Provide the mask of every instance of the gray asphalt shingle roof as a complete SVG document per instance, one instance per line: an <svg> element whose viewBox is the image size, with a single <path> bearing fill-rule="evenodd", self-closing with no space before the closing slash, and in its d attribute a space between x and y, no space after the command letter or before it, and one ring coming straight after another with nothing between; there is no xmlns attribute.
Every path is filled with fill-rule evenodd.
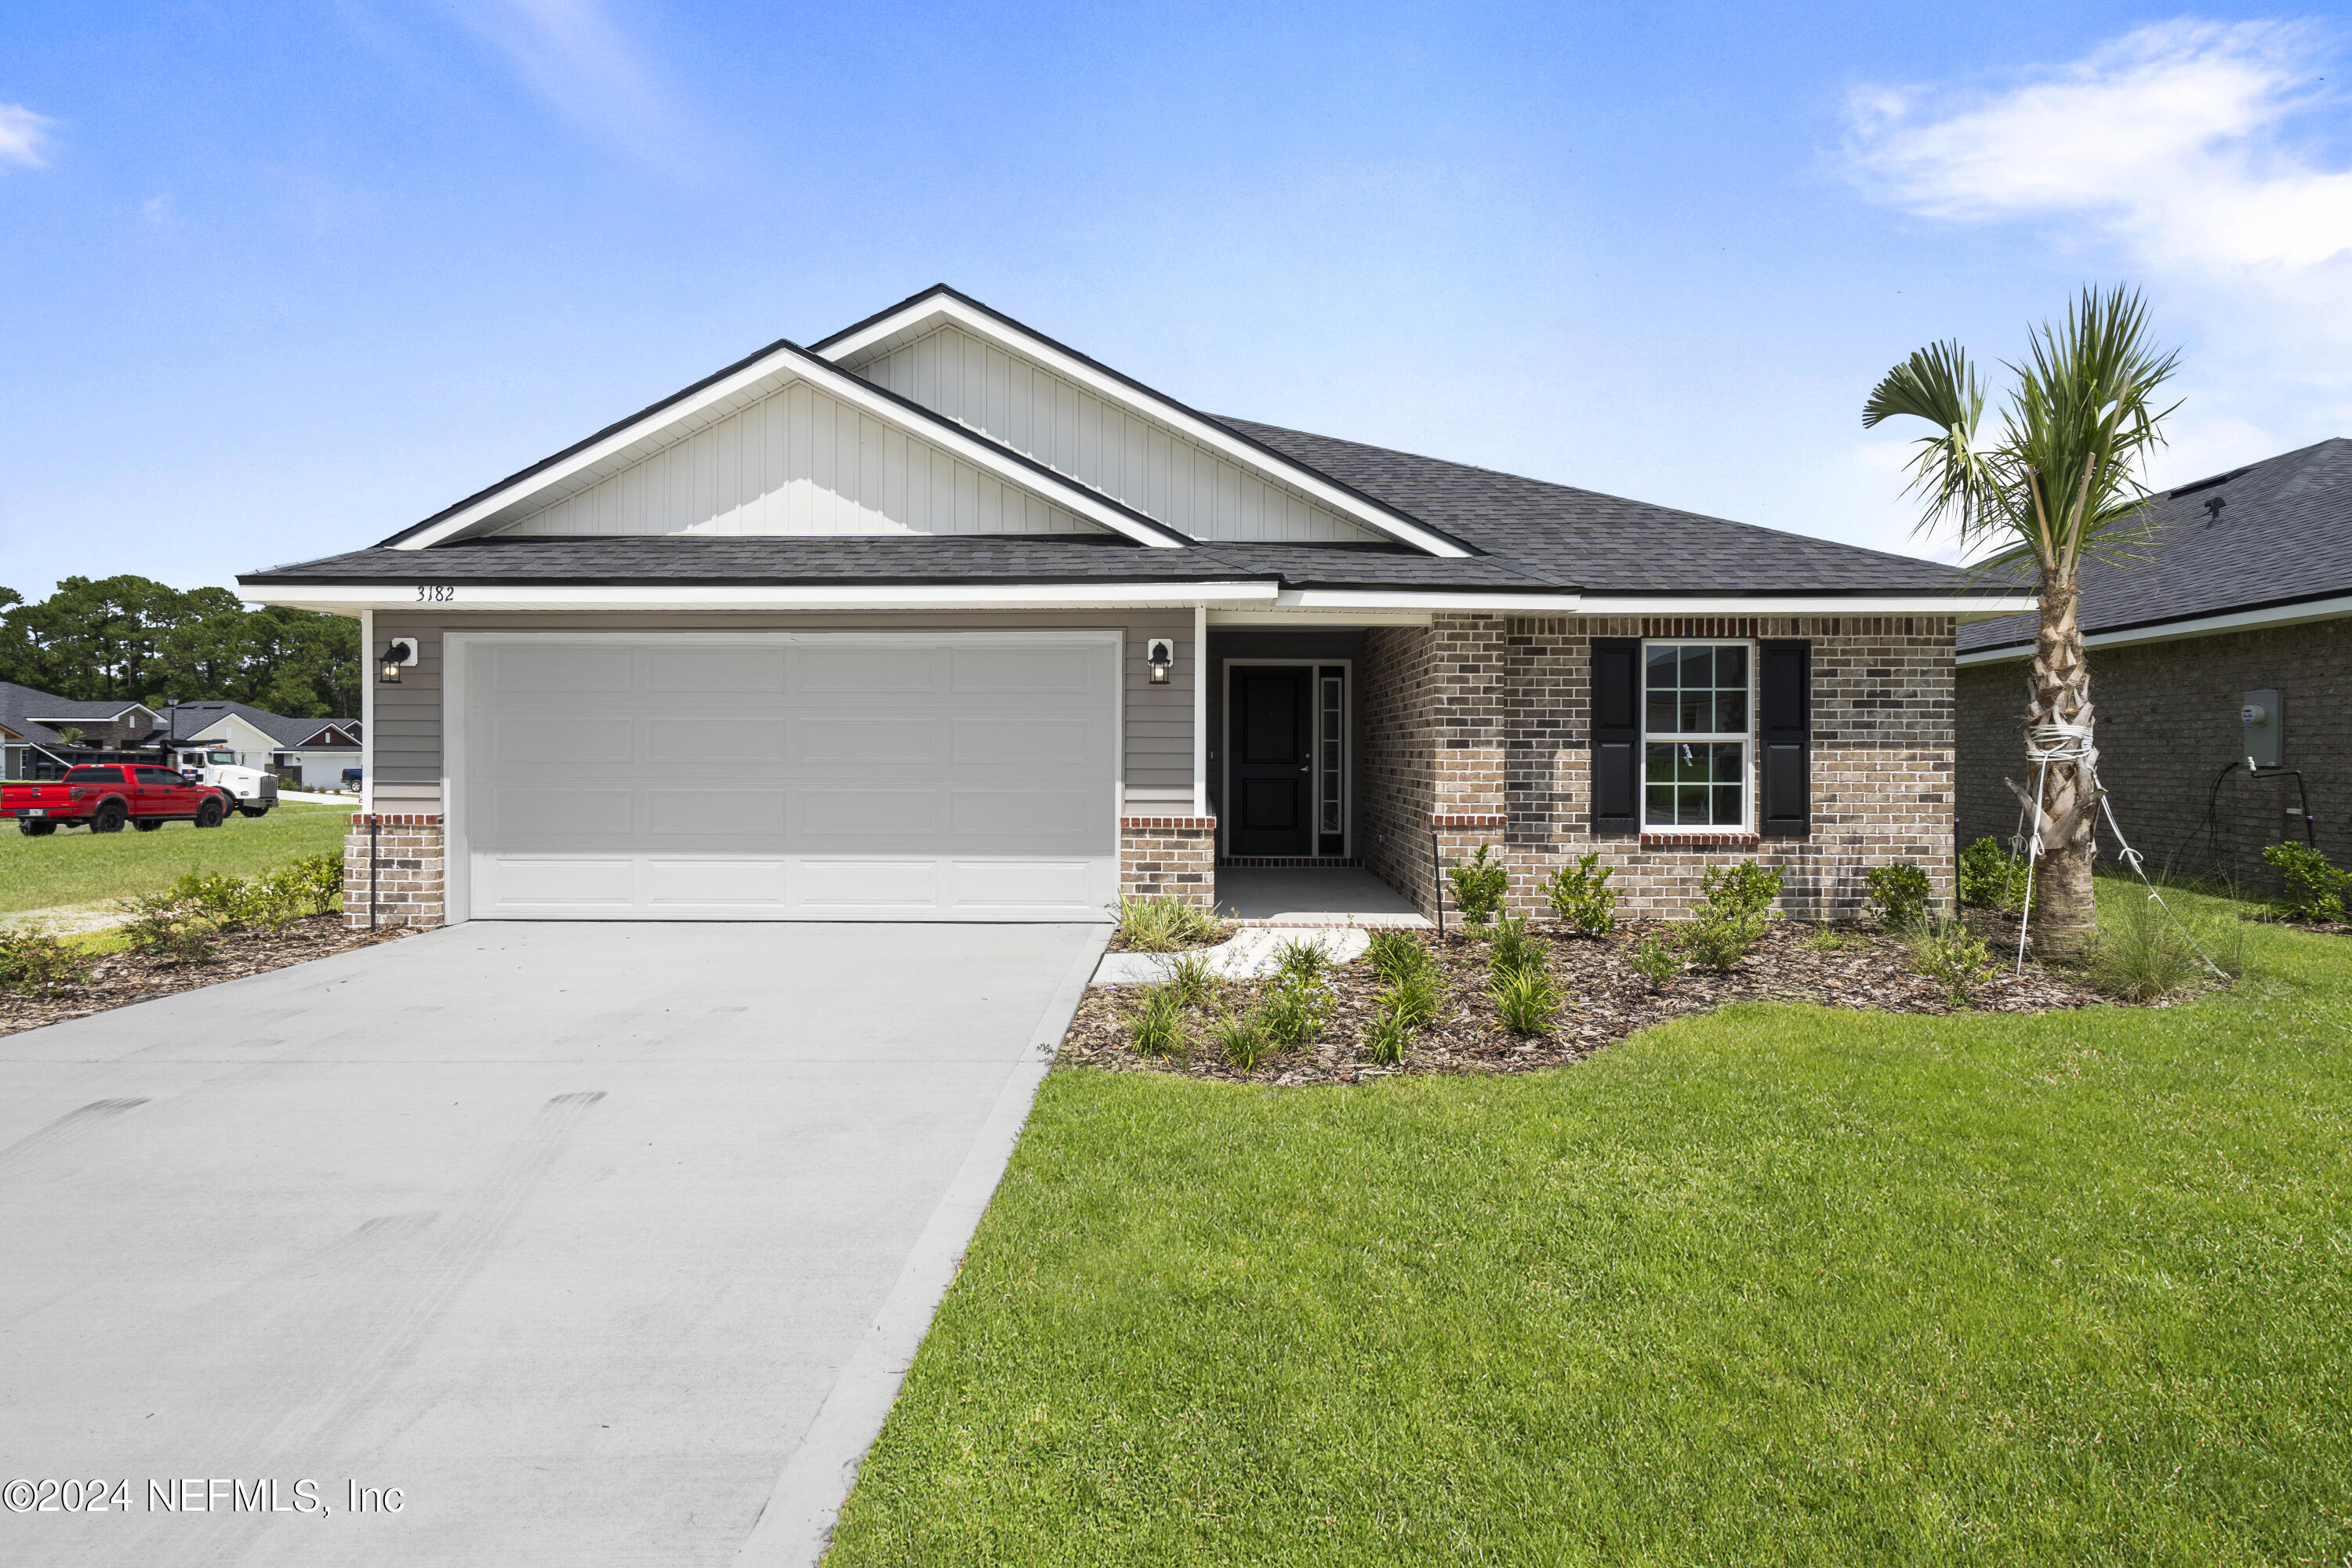
<svg viewBox="0 0 2352 1568"><path fill-rule="evenodd" d="M2152 536L2140 562L2085 562L2078 616L2086 635L2352 594L2352 441L2338 437L2167 491L2149 504ZM1965 652L2031 644L2038 622L2029 615L1963 626L1958 647ZM2218 517L2209 507L2221 500Z"/></svg>
<svg viewBox="0 0 2352 1568"><path fill-rule="evenodd" d="M16 683L0 682L0 722L28 741L47 744L64 744L55 726L40 722L41 719L82 722L105 722L136 704L129 701L88 701L66 699Z"/></svg>
<svg viewBox="0 0 2352 1568"><path fill-rule="evenodd" d="M289 717L241 702L226 700L180 703L166 711L173 742L193 740L218 722L221 716L230 712L247 721L281 747L296 747L331 725L355 736L362 732L357 720Z"/></svg>

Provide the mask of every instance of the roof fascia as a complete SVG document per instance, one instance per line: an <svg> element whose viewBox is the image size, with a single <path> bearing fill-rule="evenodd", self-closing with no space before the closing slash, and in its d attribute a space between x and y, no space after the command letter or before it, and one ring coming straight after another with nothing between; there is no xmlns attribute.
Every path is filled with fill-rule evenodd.
<svg viewBox="0 0 2352 1568"><path fill-rule="evenodd" d="M1273 579L1193 581L1050 581L1039 583L796 584L467 584L457 585L455 599L439 601L426 613L436 616L490 611L929 609L1031 609L1164 607L1271 603L1279 590ZM274 584L242 591L253 602L341 614L417 609L415 584L403 582L359 584Z"/></svg>
<svg viewBox="0 0 2352 1568"><path fill-rule="evenodd" d="M1037 492L1086 518L1148 547L1176 548L1192 544L1192 539L1003 445L980 437L959 424L844 370L825 359L784 340L760 352L421 522L381 542L387 547L421 550L457 538L536 486L542 489L607 458L667 425L731 396L782 370L788 370L826 392L1023 488Z"/></svg>
<svg viewBox="0 0 2352 1568"><path fill-rule="evenodd" d="M2123 647L2219 635L2239 630L2280 627L2352 616L2352 595L2340 595L2324 599L2163 622L2085 635L2083 639L2085 648ZM1973 666L2030 658L2034 642L2027 639L1986 649L1967 651L1957 656L1959 666ZM2034 607L2030 602L2023 607L2030 611Z"/></svg>
<svg viewBox="0 0 2352 1568"><path fill-rule="evenodd" d="M1995 618L2032 609L2033 602L2030 595L1979 594L1927 594L1864 590L1840 594L1788 594L1690 595L1588 595L1582 603L1587 615L1691 616L1827 615L1908 615L1951 616L1963 621Z"/></svg>
<svg viewBox="0 0 2352 1568"><path fill-rule="evenodd" d="M1141 405L1141 411L1235 461L1275 476L1362 524L1434 556L1461 559L1477 553L1465 542L1234 430L1161 393L1087 356L942 284L814 344L812 351L837 363L935 316L959 324L1041 363L1112 401Z"/></svg>

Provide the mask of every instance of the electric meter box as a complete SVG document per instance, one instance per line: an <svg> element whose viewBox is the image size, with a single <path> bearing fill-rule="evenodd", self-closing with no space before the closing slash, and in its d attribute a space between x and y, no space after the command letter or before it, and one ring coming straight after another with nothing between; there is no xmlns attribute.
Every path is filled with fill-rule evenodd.
<svg viewBox="0 0 2352 1568"><path fill-rule="evenodd" d="M2243 693L2240 716L2243 736L2242 750L2251 767L2259 769L2283 766L2283 710L2280 691L2266 689Z"/></svg>

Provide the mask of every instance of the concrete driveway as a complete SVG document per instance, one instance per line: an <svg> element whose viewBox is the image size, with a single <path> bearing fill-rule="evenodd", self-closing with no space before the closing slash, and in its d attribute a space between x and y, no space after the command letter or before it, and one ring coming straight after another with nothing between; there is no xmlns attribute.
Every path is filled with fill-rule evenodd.
<svg viewBox="0 0 2352 1568"><path fill-rule="evenodd" d="M804 1560L944 1286L1107 932L1105 926L472 924L0 1040L0 1480L83 1482L0 1514L0 1561L30 1563L734 1563ZM89 1512L90 1481L105 1482L107 1512Z"/></svg>

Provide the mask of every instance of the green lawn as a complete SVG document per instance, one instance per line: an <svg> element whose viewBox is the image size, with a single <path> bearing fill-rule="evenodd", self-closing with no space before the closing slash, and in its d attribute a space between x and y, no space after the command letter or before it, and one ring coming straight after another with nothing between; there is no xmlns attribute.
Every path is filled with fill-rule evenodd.
<svg viewBox="0 0 2352 1568"><path fill-rule="evenodd" d="M110 836L72 827L41 838L25 837L10 825L0 825L0 915L37 909L99 902L159 891L193 867L248 876L296 858L338 850L352 812L347 807L283 803L257 820L234 816L217 828L201 830L187 823L171 823L148 834L127 828Z"/></svg>
<svg viewBox="0 0 2352 1568"><path fill-rule="evenodd" d="M2175 1009L1934 1019L1756 1004L1654 1031L1555 1073L1285 1091L1080 1069L1050 1077L1014 1161L849 1503L829 1563L2331 1563L2352 1549L2352 942L2255 927L2236 991Z"/></svg>

